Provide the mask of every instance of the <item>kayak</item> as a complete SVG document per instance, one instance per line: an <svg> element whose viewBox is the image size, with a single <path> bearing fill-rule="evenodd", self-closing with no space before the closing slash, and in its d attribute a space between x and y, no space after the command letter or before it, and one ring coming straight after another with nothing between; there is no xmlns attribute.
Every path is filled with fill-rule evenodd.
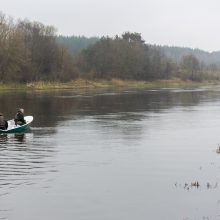
<svg viewBox="0 0 220 220"><path fill-rule="evenodd" d="M25 116L24 118L26 122L26 124L22 125L15 125L14 119L6 121L8 122L8 128L9 129L5 130L0 129L0 133L19 133L24 132L29 128L30 124L33 120L33 116Z"/></svg>

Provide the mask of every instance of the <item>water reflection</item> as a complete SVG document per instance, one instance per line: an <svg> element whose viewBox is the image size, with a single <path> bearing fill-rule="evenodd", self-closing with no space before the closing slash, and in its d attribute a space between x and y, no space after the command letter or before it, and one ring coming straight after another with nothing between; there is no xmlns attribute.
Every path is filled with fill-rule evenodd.
<svg viewBox="0 0 220 220"><path fill-rule="evenodd" d="M41 136L41 140L39 140L39 133L30 132L32 133L8 134L0 135L0 196L5 194L10 193L11 189L16 187L20 185L26 185L35 184L37 176L47 173L50 168L54 166L50 158L52 157L56 150L54 149L56 145L55 143L52 145L44 148L45 140L43 136ZM50 140L50 143L53 143L53 140ZM1 193L1 188L4 189ZM44 133L45 136L45 130Z"/></svg>
<svg viewBox="0 0 220 220"><path fill-rule="evenodd" d="M0 134L0 148L4 147L6 143L7 144L21 144L26 142L26 136L29 135L30 137L30 134L21 133L17 133L15 134Z"/></svg>
<svg viewBox="0 0 220 220"><path fill-rule="evenodd" d="M21 105L25 110L26 115L34 115L34 121L32 125L31 133L7 135L0 135L0 176L4 175L4 180L1 184L13 184L13 182L7 181L8 176L25 174L27 176L35 175L43 170L46 172L49 165L44 165L50 161L44 158L51 158L56 151L56 141L53 137L57 132L57 126L60 126L60 121L78 120L79 118L92 117L96 126L100 126L104 138L111 131L109 138L116 136L129 142L141 139L143 131L143 120L147 120L151 123L148 117L158 117L158 114L164 110L180 106L190 107L202 102L209 102L220 99L218 89L203 88L205 89L183 90L174 89L168 90L128 91L97 93L86 92L79 95L73 91L64 91L44 93L32 92L8 93L0 94L1 110L7 118L12 118L15 112L11 111ZM152 112L157 115L150 115L145 113Z"/></svg>
<svg viewBox="0 0 220 220"><path fill-rule="evenodd" d="M22 134L14 134L14 137L18 144L19 143L24 143L25 141L25 137L26 137L24 133L20 133Z"/></svg>
<svg viewBox="0 0 220 220"><path fill-rule="evenodd" d="M0 134L0 148L4 146L2 145L8 143L9 139L11 141L13 140L14 143L19 144L24 143L25 141L26 136L25 133L18 133L14 134L9 134L11 135L5 134Z"/></svg>
<svg viewBox="0 0 220 220"><path fill-rule="evenodd" d="M45 93L23 92L19 93L0 94L1 110L5 115L9 119L13 118L17 107L22 106L25 110L25 114L34 116L33 126L38 127L54 127L58 121L69 115L76 115L80 116L89 115L104 115L117 113L121 112L128 113L130 117L125 116L125 120L132 119L132 112L138 113L136 112L150 111L157 112L166 109L178 106L191 106L202 102L219 100L218 88L216 89L210 88L187 90L177 90L173 89L169 90L155 90L140 92L135 91L131 92L132 91L116 92L108 92L100 94L98 93L86 92L79 95L73 91L64 91ZM142 115L133 114L133 120L141 120Z"/></svg>
<svg viewBox="0 0 220 220"><path fill-rule="evenodd" d="M134 91L126 91L98 93L86 92L78 94L73 91L64 91L44 93L27 92L0 94L1 110L9 119L15 115L13 110L20 106L24 108L26 114L35 116L30 133L0 135L0 206L0 218L9 218L11 212L19 211L20 207L16 205L22 203L25 211L28 202L23 201L22 193L26 193L36 199L34 204L29 206L30 210L27 218L33 215L36 206L48 216L54 213L53 219L69 219L73 218L78 219L143 219L147 217L155 219L181 219L180 214L189 213L195 198L187 194L219 191L217 175L219 172L218 157L214 169L206 166L217 154L208 148L214 140L218 144L219 112L218 106L220 102L219 87L188 90L172 89L168 90ZM46 189L41 197L37 195L41 188ZM192 181L198 181L199 185L193 186ZM170 213L170 209L174 210L174 218ZM22 219L21 211L16 219ZM201 165L205 169L197 171ZM213 195L209 197L209 202L213 200ZM189 207L188 209L183 205L184 201ZM8 198L8 203L1 202ZM10 201L16 200L15 205ZM66 208L60 209L61 204ZM172 186L176 181L176 188ZM199 190L208 188L212 190ZM37 186L33 191L32 186ZM159 204L167 204L163 207ZM167 197L172 199L166 201ZM137 212L142 214L136 216ZM184 207L183 211L179 207ZM49 199L44 201L45 197Z"/></svg>
<svg viewBox="0 0 220 220"><path fill-rule="evenodd" d="M7 143L8 137L8 135L6 134L0 134L0 145L1 143L0 147L3 147L3 144Z"/></svg>

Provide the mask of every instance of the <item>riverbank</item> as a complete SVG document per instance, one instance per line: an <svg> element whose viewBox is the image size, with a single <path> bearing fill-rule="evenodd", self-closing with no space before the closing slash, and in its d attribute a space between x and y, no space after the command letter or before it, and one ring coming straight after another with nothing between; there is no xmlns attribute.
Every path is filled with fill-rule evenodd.
<svg viewBox="0 0 220 220"><path fill-rule="evenodd" d="M212 85L220 85L220 81L207 81L197 82L189 81L185 81L178 79L165 80L149 81L145 81L123 80L116 79L108 80L92 80L79 79L65 83L55 82L45 82L41 81L24 84L6 84L0 83L0 91L15 90L45 90L70 89L79 90L90 89L94 90L99 89L148 89L169 88L186 88L203 86Z"/></svg>

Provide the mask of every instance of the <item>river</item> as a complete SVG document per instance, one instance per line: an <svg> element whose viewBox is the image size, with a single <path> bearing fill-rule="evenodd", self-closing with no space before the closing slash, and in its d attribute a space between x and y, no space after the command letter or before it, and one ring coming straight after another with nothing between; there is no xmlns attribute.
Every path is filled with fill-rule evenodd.
<svg viewBox="0 0 220 220"><path fill-rule="evenodd" d="M0 94L0 110L9 119L13 118L18 107L24 107L26 115L33 115L34 119L30 131L24 134L9 134L0 136L0 219L19 220L115 220L144 220L148 219L157 220L202 220L209 219L216 220L220 218L220 154L216 153L220 140L220 86L189 89L168 89L136 91L77 92L73 91L35 92L6 92Z"/></svg>

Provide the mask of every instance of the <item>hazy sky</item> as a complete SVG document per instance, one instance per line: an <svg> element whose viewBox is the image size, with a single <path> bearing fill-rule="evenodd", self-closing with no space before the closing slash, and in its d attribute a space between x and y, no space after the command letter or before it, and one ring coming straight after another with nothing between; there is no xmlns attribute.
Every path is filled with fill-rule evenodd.
<svg viewBox="0 0 220 220"><path fill-rule="evenodd" d="M220 0L127 0L38 0L34 1L28 0L0 0L0 9L4 14L9 15L16 19L20 18L22 19L26 18L32 21L39 21L46 25L52 25L57 28L58 34L67 35L104 36L108 35L111 36L120 35L126 31L141 33L146 42L154 44L176 46L182 46L194 48L198 48L209 51L213 51L220 50Z"/></svg>

